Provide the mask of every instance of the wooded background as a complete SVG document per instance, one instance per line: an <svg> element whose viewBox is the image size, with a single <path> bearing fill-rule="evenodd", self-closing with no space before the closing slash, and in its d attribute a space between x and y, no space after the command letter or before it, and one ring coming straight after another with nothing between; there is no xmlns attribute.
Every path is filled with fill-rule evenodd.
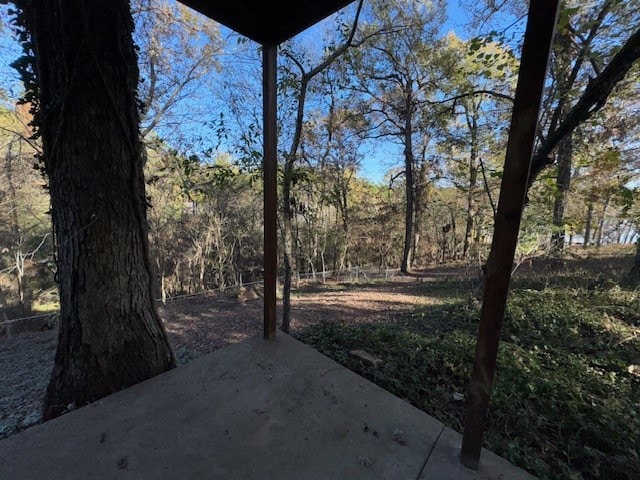
<svg viewBox="0 0 640 480"><path fill-rule="evenodd" d="M281 265L290 265L293 278L328 270L341 272L353 267L410 272L438 262L459 261L481 266L489 250L527 3L519 0L466 2L449 9L446 1L367 0L355 25L356 4L279 47L279 117ZM261 88L260 47L176 3L164 0L133 0L140 71L141 137L145 147L148 217L158 297L186 294L262 280ZM518 250L519 259L538 254L562 255L568 247L635 242L638 229L638 30L640 14L639 1L599 0L590 3L566 1L560 17L543 106L535 167ZM20 47L14 35L10 11L3 9L0 54L5 62L0 84L0 306L9 318L54 308L57 302L47 181L37 158L42 146L32 135L30 103L19 103L24 91L7 64L20 64Z"/></svg>

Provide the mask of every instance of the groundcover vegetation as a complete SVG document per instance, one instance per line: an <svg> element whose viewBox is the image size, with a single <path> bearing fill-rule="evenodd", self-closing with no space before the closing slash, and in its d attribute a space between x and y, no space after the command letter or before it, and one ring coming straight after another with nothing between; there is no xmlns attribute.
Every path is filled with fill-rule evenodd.
<svg viewBox="0 0 640 480"><path fill-rule="evenodd" d="M516 283L510 296L498 359L498 368L489 417L486 447L543 479L640 479L640 372L640 292L605 281L594 281L591 275L590 280L567 282L558 277L555 285L534 281ZM424 283L424 294L433 296L435 304L400 314L386 324L344 324L327 322L311 326L297 334L299 338L325 354L435 417L452 428L462 432L464 403L457 394L465 394L473 358L480 307L463 284L454 282ZM376 368L363 363L348 354L352 349L363 349L385 362Z"/></svg>

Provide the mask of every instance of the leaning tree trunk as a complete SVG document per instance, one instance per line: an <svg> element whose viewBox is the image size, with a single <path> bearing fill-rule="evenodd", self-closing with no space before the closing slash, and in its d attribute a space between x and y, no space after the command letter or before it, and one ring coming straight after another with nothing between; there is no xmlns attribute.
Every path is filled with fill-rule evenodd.
<svg viewBox="0 0 640 480"><path fill-rule="evenodd" d="M42 136L45 167L49 180L61 307L59 338L54 367L45 397L44 418L57 417L71 405L79 407L175 367L175 358L154 303L147 233L146 206L136 93L138 72L132 36L133 24L128 0L33 0L24 12L35 48L40 104L40 131Z"/></svg>

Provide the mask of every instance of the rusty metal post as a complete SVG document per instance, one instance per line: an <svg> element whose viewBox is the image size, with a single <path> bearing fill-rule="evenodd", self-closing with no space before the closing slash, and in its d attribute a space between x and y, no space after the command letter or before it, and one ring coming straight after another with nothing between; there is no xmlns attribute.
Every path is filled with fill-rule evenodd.
<svg viewBox="0 0 640 480"><path fill-rule="evenodd" d="M275 340L276 332L276 299L277 265L277 100L277 44L264 44L263 49L263 146L264 150L263 167L264 191L263 203L264 217L264 339Z"/></svg>
<svg viewBox="0 0 640 480"><path fill-rule="evenodd" d="M495 370L499 341L522 213L526 196L530 166L547 67L558 12L558 0L531 0L523 47L506 155L491 251L485 267L485 286L475 358L470 384L461 454L461 463L469 468L478 469L485 425Z"/></svg>

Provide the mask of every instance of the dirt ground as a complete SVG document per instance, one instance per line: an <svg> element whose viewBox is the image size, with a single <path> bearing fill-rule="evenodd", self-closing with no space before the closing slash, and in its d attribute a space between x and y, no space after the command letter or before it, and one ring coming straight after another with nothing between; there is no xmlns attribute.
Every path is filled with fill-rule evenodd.
<svg viewBox="0 0 640 480"><path fill-rule="evenodd" d="M255 291L249 290L241 297L226 295L201 295L170 301L159 308L180 363L185 364L191 359L262 333L262 300ZM390 320L394 312L409 309L415 305L430 303L432 299L419 293L420 283L429 279L398 277L383 283L306 285L292 294L292 326L294 330L315 322L326 321L353 322L378 322ZM0 337L0 440L40 422L42 401L54 359L57 336L56 329L39 332L27 332Z"/></svg>

